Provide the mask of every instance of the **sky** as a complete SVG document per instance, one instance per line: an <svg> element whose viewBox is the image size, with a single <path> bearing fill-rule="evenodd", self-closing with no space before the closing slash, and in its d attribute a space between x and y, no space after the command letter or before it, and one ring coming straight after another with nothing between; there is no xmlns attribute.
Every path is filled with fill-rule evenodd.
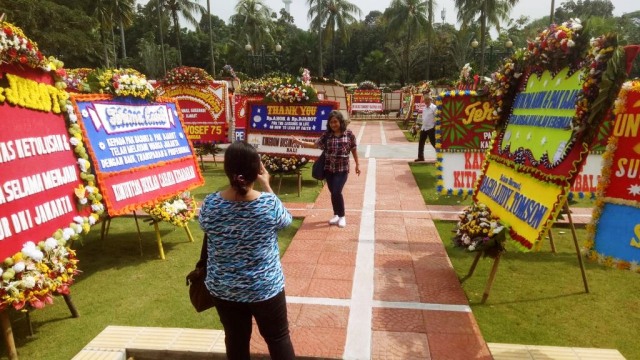
<svg viewBox="0 0 640 360"><path fill-rule="evenodd" d="M512 9L512 18L516 19L523 15L530 16L531 21L550 14L551 0L520 0L518 4ZM291 0L290 9L290 13L294 18L297 27L305 30L309 29L307 15L308 9L307 0ZM234 8L238 0L230 0L224 1L214 0L210 0L212 14L216 15L227 23L229 22L229 18L235 13ZM350 0L350 2L358 6L362 12L362 21L370 11L377 10L381 12L390 5L391 0ZM436 22L441 22L441 12L445 7L445 21L450 24L454 23L458 27L456 17L456 13L453 0L435 0L437 10L436 13ZM625 13L640 10L640 1L636 0L611 0L614 7L614 16L619 16ZM282 0L262 0L269 7L276 12L285 7ZM555 0L555 8L557 8L566 1L559 0ZM207 0L195 0L206 8ZM139 3L146 3L148 0L138 0Z"/></svg>

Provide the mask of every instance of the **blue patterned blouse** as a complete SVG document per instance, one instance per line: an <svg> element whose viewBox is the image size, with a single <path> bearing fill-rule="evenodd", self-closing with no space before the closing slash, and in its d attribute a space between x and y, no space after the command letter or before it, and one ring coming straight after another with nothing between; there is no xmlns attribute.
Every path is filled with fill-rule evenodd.
<svg viewBox="0 0 640 360"><path fill-rule="evenodd" d="M284 277L279 255L277 231L291 224L293 218L278 198L273 193L262 193L256 200L244 202L236 202L223 199L218 192L207 196L202 205L199 216L200 225L208 235L207 251L208 251L206 286L213 295L224 300L239 302L256 302L270 299L284 289Z"/></svg>

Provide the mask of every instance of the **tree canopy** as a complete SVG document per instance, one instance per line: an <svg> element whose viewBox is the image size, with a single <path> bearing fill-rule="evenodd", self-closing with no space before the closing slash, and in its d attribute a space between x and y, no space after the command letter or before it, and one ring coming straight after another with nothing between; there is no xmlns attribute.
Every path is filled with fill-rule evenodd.
<svg viewBox="0 0 640 360"><path fill-rule="evenodd" d="M240 77L255 76L277 70L299 76L302 68L313 68L312 76L328 75L347 83L371 80L380 83L415 83L423 80L454 81L465 62L487 74L494 71L501 57L509 51L504 44L511 40L515 48L524 47L530 39L549 24L549 15L539 19L511 18L510 10L517 0L456 0L460 26L435 22L433 14L439 3L434 0L393 0L386 9L371 12L362 18L361 10L346 0L307 0L310 31L299 29L290 14L282 9L271 9L261 0L237 0L236 12L227 22L208 12L195 0L149 0L146 4L134 6L135 0L0 0L0 13L5 13L5 20L19 26L38 45L43 54L59 57L67 68L84 67L132 67L152 78L161 78L167 70L179 65L194 66L213 71L217 62L217 71L228 63ZM554 10L556 23L578 16L593 34L617 31L621 44L640 44L640 10L618 17L613 15L614 8L610 0L573 0L564 2ZM480 40L479 49L471 48L473 38ZM639 76L637 61L631 76ZM229 76L220 72L213 77Z"/></svg>

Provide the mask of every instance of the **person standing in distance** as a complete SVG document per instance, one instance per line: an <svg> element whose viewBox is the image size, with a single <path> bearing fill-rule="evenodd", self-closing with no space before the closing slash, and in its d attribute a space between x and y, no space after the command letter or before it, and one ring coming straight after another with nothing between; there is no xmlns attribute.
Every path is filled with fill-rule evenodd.
<svg viewBox="0 0 640 360"><path fill-rule="evenodd" d="M230 187L223 191L210 194L204 199L199 216L200 226L207 235L207 259L205 285L214 298L214 303L225 331L226 358L233 360L249 360L253 317L256 321L260 333L267 344L272 359L293 360L295 356L288 325L284 276L280 260L277 231L292 224L292 216L273 192L269 184L270 176L264 167L255 148L246 142L236 141L228 147L224 155L224 169L229 181ZM254 190L254 182L259 183L263 192Z"/></svg>
<svg viewBox="0 0 640 360"><path fill-rule="evenodd" d="M424 155L424 151L425 143L428 137L431 144L435 149L436 144L435 133L435 116L437 108L435 104L433 104L431 96L429 92L424 92L423 97L425 106L424 106L422 114L422 123L420 133L418 151L418 158L413 161L417 162L421 162L425 160Z"/></svg>
<svg viewBox="0 0 640 360"><path fill-rule="evenodd" d="M329 225L337 225L342 228L346 227L345 206L342 191L347 180L350 168L349 161L349 153L351 153L355 162L355 171L358 176L361 174L358 157L356 140L354 135L347 127L343 116L340 111L335 110L330 112L327 131L320 136L315 142L308 142L302 141L296 137L292 137L293 142L303 147L325 149L325 180L331 195L331 199L334 215L329 221Z"/></svg>

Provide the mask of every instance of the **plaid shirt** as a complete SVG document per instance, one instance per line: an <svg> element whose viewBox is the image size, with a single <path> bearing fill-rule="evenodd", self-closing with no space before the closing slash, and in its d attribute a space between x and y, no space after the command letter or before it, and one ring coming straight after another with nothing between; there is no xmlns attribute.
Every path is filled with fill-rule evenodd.
<svg viewBox="0 0 640 360"><path fill-rule="evenodd" d="M346 130L341 136L335 136L332 132L328 133L326 132L316 140L316 146L325 151L326 160L325 161L325 171L336 173L337 172L349 172L349 155L351 151L357 147L355 136L350 130Z"/></svg>

